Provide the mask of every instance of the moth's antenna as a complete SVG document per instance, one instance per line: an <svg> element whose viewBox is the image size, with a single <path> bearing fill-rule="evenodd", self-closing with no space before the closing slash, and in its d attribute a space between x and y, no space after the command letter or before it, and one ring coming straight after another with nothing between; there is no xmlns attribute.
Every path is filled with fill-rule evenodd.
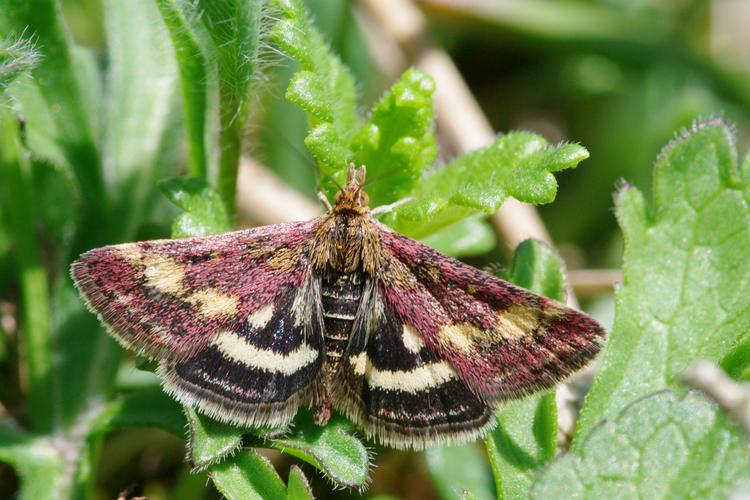
<svg viewBox="0 0 750 500"><path fill-rule="evenodd" d="M321 190L321 186L325 181L329 181L333 183L339 190L343 190L343 188L340 184L335 178L333 174L330 174L326 176L322 178L321 178L317 181L316 188L319 192Z"/></svg>
<svg viewBox="0 0 750 500"><path fill-rule="evenodd" d="M302 163L312 168L315 174L316 184L316 190L320 191L321 175L320 166L315 161L311 159L311 155L307 152L301 149L282 132L278 128L272 125L269 127L276 136L281 138L285 145L291 149Z"/></svg>
<svg viewBox="0 0 750 500"><path fill-rule="evenodd" d="M382 179L391 175L399 170L396 166L387 170L374 177L370 177L362 186L363 188L373 184L378 181L382 180Z"/></svg>

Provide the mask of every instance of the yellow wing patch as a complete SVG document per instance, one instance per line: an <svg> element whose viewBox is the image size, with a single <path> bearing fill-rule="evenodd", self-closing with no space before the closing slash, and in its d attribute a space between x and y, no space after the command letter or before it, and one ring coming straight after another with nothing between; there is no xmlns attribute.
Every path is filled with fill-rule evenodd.
<svg viewBox="0 0 750 500"><path fill-rule="evenodd" d="M213 288L207 288L194 293L185 299L186 302L199 307L200 314L210 317L223 316L230 316L236 314L238 310L238 299Z"/></svg>

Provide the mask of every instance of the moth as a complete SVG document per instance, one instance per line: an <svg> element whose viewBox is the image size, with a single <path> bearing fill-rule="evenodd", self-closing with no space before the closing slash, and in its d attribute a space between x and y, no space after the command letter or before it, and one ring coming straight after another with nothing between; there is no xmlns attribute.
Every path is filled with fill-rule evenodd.
<svg viewBox="0 0 750 500"><path fill-rule="evenodd" d="M85 302L122 345L157 361L166 393L213 418L241 426L284 426L291 421L301 404L311 407L318 425L325 425L335 408L351 420L370 438L396 448L422 449L427 446L460 443L479 438L495 425L494 413L504 401L551 387L586 364L600 349L606 333L591 317L473 268L392 230L374 218L364 191L365 167L351 167L346 182L325 215L306 222L272 225L207 237L137 242L103 247L84 253L72 267L72 276Z"/></svg>

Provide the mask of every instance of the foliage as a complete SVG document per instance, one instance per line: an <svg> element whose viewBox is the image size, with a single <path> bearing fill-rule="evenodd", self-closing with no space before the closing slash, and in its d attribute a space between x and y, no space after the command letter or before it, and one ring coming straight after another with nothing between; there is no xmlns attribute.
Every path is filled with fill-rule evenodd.
<svg viewBox="0 0 750 500"><path fill-rule="evenodd" d="M373 86L372 69L359 32L348 2L281 0L268 1L100 0L105 47L98 52L73 41L57 0L0 0L0 320L0 461L14 469L21 498L81 498L119 494L98 484L117 436L135 437L149 426L187 443L187 465L176 465L173 495L200 498L207 478L227 498L309 498L337 486L362 490L372 481L374 455L347 420L337 414L324 429L313 424L310 412L302 409L289 429L242 429L216 422L176 403L162 392L153 375L137 369L80 301L66 271L79 253L95 246L141 238L200 236L233 229L237 170L245 135L287 183L314 194L301 159L292 155L289 143L306 145L318 165L318 186L331 198L349 163L366 164L373 206L411 197L383 221L454 256L471 256L478 266L500 255L487 217L509 197L536 204L552 203L557 193L557 172L575 167L590 154L580 145L558 141L552 125L552 144L538 133L517 131L499 135L491 145L445 162L438 150L433 103L435 80L421 69L407 69L386 88ZM628 184L617 193L616 212L625 239L624 282L618 291L615 324L598 375L584 406L571 450L558 453L554 394L543 394L508 403L497 414L498 425L483 443L428 450L424 455L434 491L443 498L598 496L625 491L671 496L727 496L750 470L746 437L713 402L679 387L679 374L696 359L712 359L739 380L750 374L750 320L746 299L750 160L737 161L733 130L717 119L702 122L665 147L654 168L653 202ZM560 177L569 187L547 218L557 238L579 237L591 260L614 265L616 244L600 244L614 232L605 223L613 177L623 175L643 185L650 172L644 167L667 133L705 110L734 109L750 102L745 76L668 45L689 15L666 28L653 21L651 1L618 15L614 2L561 3L524 1L522 12L487 10L486 21L550 44L566 43L571 52L546 63L550 92L571 116L568 137L582 137L594 154L586 169ZM564 298L565 269L557 252L537 242L526 242L517 249L505 278L549 297ZM523 68L516 68L518 92L497 96L503 130L518 126L505 121L536 105L520 106L530 81ZM646 54L659 52L631 82L626 53ZM701 74L699 89L684 87L683 74ZM264 449L281 453L281 468L270 462ZM6 331L9 305L19 330ZM265 64L277 50L287 58L276 65ZM0 467L0 494L4 493L4 469ZM587 107L564 93L585 97ZM478 43L456 37L457 46ZM287 104L277 95L285 84Z"/></svg>

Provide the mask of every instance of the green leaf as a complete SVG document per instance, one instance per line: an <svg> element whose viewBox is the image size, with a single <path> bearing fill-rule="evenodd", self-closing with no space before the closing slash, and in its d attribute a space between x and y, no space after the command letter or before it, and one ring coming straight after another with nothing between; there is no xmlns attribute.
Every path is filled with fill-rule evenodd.
<svg viewBox="0 0 750 500"><path fill-rule="evenodd" d="M252 450L243 450L241 453L214 466L210 470L209 475L219 491L227 498L231 500L260 499L284 499L287 495L286 487L272 465L267 458Z"/></svg>
<svg viewBox="0 0 750 500"><path fill-rule="evenodd" d="M490 225L480 217L473 217L443 228L421 239L422 242L446 254L457 258L475 256L486 253L496 247L495 233Z"/></svg>
<svg viewBox="0 0 750 500"><path fill-rule="evenodd" d="M317 160L323 175L329 175L344 170L352 158L351 141L358 127L358 119L356 109L356 93L353 77L338 57L334 55L319 33L315 29L302 3L298 0L276 0L273 4L279 8L280 18L272 30L271 38L286 53L300 64L301 70L293 76L286 93L286 97L308 113L309 134L304 141Z"/></svg>
<svg viewBox="0 0 750 500"><path fill-rule="evenodd" d="M0 39L0 92L4 91L10 84L19 77L31 71L37 65L39 58L39 54L34 48L33 44L30 40L26 39L11 40L7 39L4 40Z"/></svg>
<svg viewBox="0 0 750 500"><path fill-rule="evenodd" d="M242 445L242 436L243 430L235 426L220 422L203 415L189 407L185 406L184 411L189 427L188 445L189 455L196 469L201 470L219 462L226 457L235 453Z"/></svg>
<svg viewBox="0 0 750 500"><path fill-rule="evenodd" d="M162 191L171 202L186 212L176 217L172 226L172 237L178 238L185 237L196 237L222 233L231 230L231 224L223 203L218 193L207 185L205 180L197 178L175 178L162 181L159 185Z"/></svg>
<svg viewBox="0 0 750 500"><path fill-rule="evenodd" d="M198 0L198 7L202 13L202 20L213 42L211 53L217 64L219 99L219 110L220 122L218 151L219 155L217 189L225 205L225 209L231 220L234 215L237 171L241 152L242 139L250 102L250 88L258 66L258 51L260 40L261 15L265 2L260 0L253 1L241 0Z"/></svg>
<svg viewBox="0 0 750 500"><path fill-rule="evenodd" d="M750 338L746 338L727 353L721 361L720 365L725 372L731 377L738 380L746 380L750 379Z"/></svg>
<svg viewBox="0 0 750 500"><path fill-rule="evenodd" d="M173 54L168 48L170 40L153 0L137 0L124 3L116 0L105 0L103 9L108 41L108 96L106 104L104 156L109 179L114 179L118 219L117 239L131 239L140 225L151 211L157 195L156 180L165 176L174 168L177 152L174 141L179 125L176 107L177 68Z"/></svg>
<svg viewBox="0 0 750 500"><path fill-rule="evenodd" d="M497 415L498 427L485 439L500 498L527 498L535 473L555 455L557 436L557 417L555 395L553 391L506 403ZM542 243L534 240L527 240L518 246L514 254L509 280L534 292L561 301L565 298L564 266L561 259L554 250Z"/></svg>
<svg viewBox="0 0 750 500"><path fill-rule="evenodd" d="M6 462L14 468L20 480L19 498L27 499L48 498L64 498L69 485L63 485L64 462L54 445L52 439L44 437L32 438L14 425L0 421L0 462Z"/></svg>
<svg viewBox="0 0 750 500"><path fill-rule="evenodd" d="M360 440L349 434L353 424L336 413L325 427L316 426L313 420L312 414L308 409L301 408L296 417L291 432L282 438L271 441L272 446L286 453L297 457L309 463L322 471L331 479L341 485L354 488L361 488L366 485L369 477L369 457L366 449Z"/></svg>
<svg viewBox="0 0 750 500"><path fill-rule="evenodd" d="M352 146L355 164L366 165L369 180L367 190L372 206L387 204L409 195L424 171L434 163L437 151L433 129L434 117L432 97L436 84L428 74L413 68L404 73L401 77L371 110L369 119L364 123L354 138Z"/></svg>
<svg viewBox="0 0 750 500"><path fill-rule="evenodd" d="M425 458L432 482L441 498L448 500L463 498L482 499L491 499L496 497L490 472L485 455L476 443L471 443L467 445L443 447L433 447L425 450Z"/></svg>
<svg viewBox="0 0 750 500"><path fill-rule="evenodd" d="M314 497L311 488L307 479L300 468L296 465L292 465L289 472L288 487L287 500L313 500Z"/></svg>
<svg viewBox="0 0 750 500"><path fill-rule="evenodd" d="M614 326L596 379L583 407L573 445L577 450L582 439L601 420L613 417L630 402L648 393L666 388L677 388L679 374L697 360L719 361L747 335L750 316L747 300L750 288L745 272L750 266L750 209L750 164L745 164L742 175L738 175L733 133L721 120L712 120L698 125L664 149L654 166L654 205L649 210L643 196L637 189L625 186L616 198L616 213L625 237L624 281L618 292Z"/></svg>
<svg viewBox="0 0 750 500"><path fill-rule="evenodd" d="M35 209L36 214L44 228L46 239L58 249L68 249L75 234L77 214L80 208L79 197L74 180L67 170L47 161L34 159L31 166L35 197L45 202L36 204Z"/></svg>
<svg viewBox="0 0 750 500"><path fill-rule="evenodd" d="M197 14L193 10L194 4L175 0L155 0L165 25L171 38L176 60L178 64L189 152L189 171L192 176L206 178L207 174L206 129L208 98L208 78L207 63L199 40L191 21Z"/></svg>
<svg viewBox="0 0 750 500"><path fill-rule="evenodd" d="M714 404L695 391L691 391L680 402L669 391L655 394L626 407L614 421L606 421L595 428L579 445L577 451L562 456L543 472L532 488L532 498L728 498L736 483L750 479L750 459L747 439Z"/></svg>
<svg viewBox="0 0 750 500"><path fill-rule="evenodd" d="M111 402L93 426L89 436L102 435L124 428L151 427L161 428L179 437L184 437L186 421L179 404L171 398L166 395L160 387L149 387L127 395Z"/></svg>
<svg viewBox="0 0 750 500"><path fill-rule="evenodd" d="M0 175L3 181L0 191L1 198L5 203L4 210L11 214L9 228L13 237L17 256L18 278L21 295L22 319L21 354L24 360L28 378L27 403L31 428L38 432L50 431L53 426L52 404L54 369L52 357L52 332L50 327L51 313L48 278L35 232L34 219L36 201L31 169L26 152L21 144L20 125L14 113L0 101Z"/></svg>
<svg viewBox="0 0 750 500"><path fill-rule="evenodd" d="M93 126L79 78L77 65L73 53L72 46L61 21L58 2L54 0L42 0L31 2L0 0L0 32L11 37L19 37L26 33L33 33L35 45L39 51L40 57L37 65L31 72L48 107L54 110L50 115L63 140L62 144L64 153L76 176L84 204L84 214L81 226L83 232L90 231L80 236L81 240L90 239L102 242L102 231L91 232L91 228L107 228L105 222L108 205L100 159L93 133ZM79 247L91 247L82 242Z"/></svg>
<svg viewBox="0 0 750 500"><path fill-rule="evenodd" d="M576 144L549 145L545 139L536 134L528 132L514 132L499 137L490 145L462 156L427 177L417 185L412 195L417 201L399 206L386 220L397 230L412 236L422 236L472 215L494 213L508 196L530 203L539 204L552 202L558 185L552 172L574 167L589 156L586 149Z"/></svg>

